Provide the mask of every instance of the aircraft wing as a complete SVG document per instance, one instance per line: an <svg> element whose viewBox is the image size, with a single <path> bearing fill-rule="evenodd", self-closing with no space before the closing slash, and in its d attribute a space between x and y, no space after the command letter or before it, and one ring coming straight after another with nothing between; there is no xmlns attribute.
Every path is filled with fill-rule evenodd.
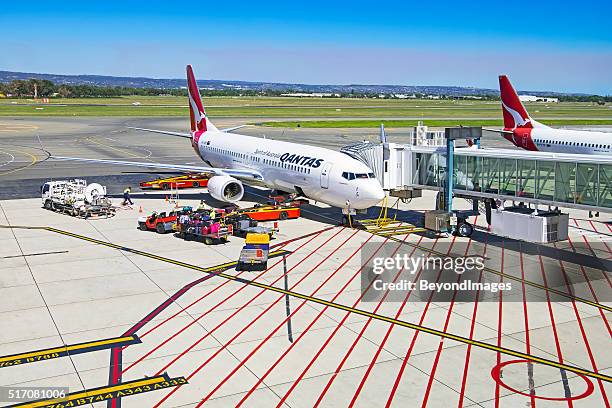
<svg viewBox="0 0 612 408"><path fill-rule="evenodd" d="M258 181L263 181L263 176L258 170L238 169L227 169L201 166L185 165L181 165L147 162L141 162L125 161L101 159L95 159L71 157L51 156L50 159L60 161L73 161L89 163L130 166L162 169L189 172L208 173L216 175L228 175L240 179Z"/></svg>
<svg viewBox="0 0 612 408"><path fill-rule="evenodd" d="M174 132L161 130L133 127L127 127L130 129L145 131L150 132L163 134L187 138L191 139L192 135L188 133Z"/></svg>
<svg viewBox="0 0 612 408"><path fill-rule="evenodd" d="M499 133L514 134L512 133L514 132L501 129L483 128L483 130Z"/></svg>
<svg viewBox="0 0 612 408"><path fill-rule="evenodd" d="M192 139L192 135L189 133L176 132L154 129L143 128L135 127L128 127L126 128L137 130L163 134ZM232 127L229 128L221 129L222 132L230 132L249 125L240 125Z"/></svg>
<svg viewBox="0 0 612 408"><path fill-rule="evenodd" d="M250 125L238 125L240 126L236 126L228 128L220 129L223 132L231 132L240 128L242 128Z"/></svg>

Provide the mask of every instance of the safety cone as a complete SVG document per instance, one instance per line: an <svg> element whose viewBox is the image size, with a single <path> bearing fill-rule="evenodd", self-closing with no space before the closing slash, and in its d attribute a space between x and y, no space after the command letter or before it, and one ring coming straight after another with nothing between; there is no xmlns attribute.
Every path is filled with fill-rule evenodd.
<svg viewBox="0 0 612 408"><path fill-rule="evenodd" d="M168 195L166 195L165 198L165 202L169 202Z"/></svg>
<svg viewBox="0 0 612 408"><path fill-rule="evenodd" d="M143 211L143 209L141 205L139 207L139 213L142 213Z"/></svg>

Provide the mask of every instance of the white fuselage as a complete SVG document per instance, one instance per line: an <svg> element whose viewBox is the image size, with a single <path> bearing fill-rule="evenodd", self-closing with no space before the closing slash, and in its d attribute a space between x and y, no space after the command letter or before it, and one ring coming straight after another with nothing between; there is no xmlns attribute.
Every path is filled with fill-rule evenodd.
<svg viewBox="0 0 612 408"><path fill-rule="evenodd" d="M202 159L212 167L255 170L262 174L264 183L267 187L289 192L303 193L308 198L342 208L362 209L377 205L384 197L384 191L370 169L364 164L343 153L318 147L217 131L216 128L203 133L197 143L197 152Z"/></svg>
<svg viewBox="0 0 612 408"><path fill-rule="evenodd" d="M531 137L538 151L574 154L585 154L608 155L612 154L612 133L577 130L556 129L547 127L537 127L532 130Z"/></svg>

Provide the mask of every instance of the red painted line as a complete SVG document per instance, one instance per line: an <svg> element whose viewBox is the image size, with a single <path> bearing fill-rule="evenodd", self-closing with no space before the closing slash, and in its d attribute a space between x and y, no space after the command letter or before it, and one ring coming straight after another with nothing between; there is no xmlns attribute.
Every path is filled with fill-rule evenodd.
<svg viewBox="0 0 612 408"><path fill-rule="evenodd" d="M262 289L257 295L252 298L220 323L213 329L199 339L178 355L161 369L156 376L164 372L173 364L181 358L188 352L198 345L202 341L210 335L225 323L235 316L241 311L258 298L262 294L266 291ZM327 239L324 243L320 244L317 248L293 266L288 272L292 270L298 266L307 259L318 250L324 246L339 234L345 228L342 228L335 234ZM280 277L275 280L272 284L278 282L282 278L282 274ZM307 272L311 273L314 268Z"/></svg>
<svg viewBox="0 0 612 408"><path fill-rule="evenodd" d="M350 313L347 313L334 330L334 331L320 348L292 385L283 396L277 406L280 407L287 399L316 361L332 339L336 334L350 315ZM326 388L327 390L342 367L365 332L372 319L368 317L368 320L355 339L330 379ZM401 313L401 311L405 305L411 291L408 291L408 295L407 295L395 316L397 318ZM325 393L325 389L323 393L315 405L317 406ZM382 299L374 311L375 314L382 303ZM423 239L422 235L416 244L419 245ZM415 246L410 255L412 255L417 249ZM416 275L417 279L421 272ZM409 234L403 239L405 241ZM386 293L383 299L387 297Z"/></svg>
<svg viewBox="0 0 612 408"><path fill-rule="evenodd" d="M461 388L459 394L459 399L458 406L459 408L463 407L463 403L467 381L469 366L470 359L471 355L472 344L468 344L467 346L464 366L462 378ZM474 301L474 306L472 315L470 331L469 335L469 339L472 339L474 334L476 319L479 302L480 288L476 293ZM482 257L486 257L488 241L488 234L483 251ZM479 274L478 282L480 283L482 281L483 271L482 269Z"/></svg>
<svg viewBox="0 0 612 408"><path fill-rule="evenodd" d="M182 328L174 333L135 361L122 371L122 374L141 362L176 337L195 324L200 320L215 310L247 287L245 285L233 292L220 302L216 303L214 307L208 310L190 322ZM259 273L254 279L257 279L275 267L283 261L282 258L269 268ZM185 310L214 292L214 289L190 305L186 308L174 315L173 317ZM311 241L309 240L302 245L305 245ZM228 279L224 284L230 282ZM291 255L291 253L287 255L287 257ZM236 276L240 276L239 272ZM224 285L219 285L218 288Z"/></svg>
<svg viewBox="0 0 612 408"><path fill-rule="evenodd" d="M584 328L583 325L582 320L578 311L576 303L574 299L571 299L572 305L579 327L591 364L592 368L594 372L598 373L598 369ZM571 293L570 283L562 261L560 259L559 262L561 268L568 293ZM610 407L606 392L602 382L599 378L597 381L605 403L606 403L606 407Z"/></svg>
<svg viewBox="0 0 612 408"><path fill-rule="evenodd" d="M308 238L314 235L319 235L324 232L326 232L336 227L330 226L301 236L284 241L270 246L270 249L275 249L280 246L282 245L283 247L290 243L307 238Z"/></svg>
<svg viewBox="0 0 612 408"><path fill-rule="evenodd" d="M422 408L426 407L429 398L435 375L437 368L445 339L440 339L433 365L430 371L428 382L421 406ZM446 332L450 319L455 302L456 296L459 291L455 290L452 297L447 314L444 326L443 331ZM467 256L472 240L470 238L463 257ZM461 275L458 275L457 279L457 283L459 283L461 279ZM475 319L473 317L472 322L472 326L473 328ZM477 216L474 223L475 226L477 218ZM478 300L476 299L475 303L477 304ZM481 273L482 276L482 270Z"/></svg>
<svg viewBox="0 0 612 408"><path fill-rule="evenodd" d="M499 347L501 347L502 331L503 292L501 291L499 292L498 313L498 322L497 345ZM495 403L495 408L499 408L500 396L500 383L496 382L494 399ZM501 272L504 272L504 260L505 250L504 245L505 241L502 240L502 245L501 268ZM501 365L501 353L497 351L497 366ZM503 283L503 275L500 275L500 283Z"/></svg>
<svg viewBox="0 0 612 408"><path fill-rule="evenodd" d="M595 225L595 224L593 221L589 220L589 222L591 225L595 233L600 234L601 234ZM606 241L602 240L601 242L604 244L608 252L608 253L612 253L612 251Z"/></svg>
<svg viewBox="0 0 612 408"><path fill-rule="evenodd" d="M325 395L338 375L338 374L352 353L362 335L367 327L364 326L355 340L334 371L314 405L314 407L318 407ZM371 365L374 365L374 362L384 347L384 343L395 326L396 325L390 325L386 336L372 361ZM395 315L395 319L401 314L412 292L410 289L407 295ZM283 398L283 402L288 397L291 390L293 389L289 389ZM421 276L422 268L416 275L415 280ZM315 359L312 359L307 369L314 363ZM422 235L416 245L420 244L423 239ZM432 247L432 251L438 241L437 238ZM369 324L371 319L368 319L366 326ZM416 246L411 253L417 250ZM305 369L301 377L306 373Z"/></svg>
<svg viewBox="0 0 612 408"><path fill-rule="evenodd" d="M162 373L169 367L207 337L213 333L264 293L267 291L263 288L259 293L216 326L205 335L199 339L189 347L162 368L158 373ZM212 356L214 358L232 341L244 332L284 297L284 295L282 295L255 318L226 344ZM351 235L327 256L305 274L302 277L299 281L292 285L292 289L302 282L314 271L355 235L359 231L356 231ZM292 270L316 252L339 234L345 228L341 228L339 231L314 250L288 271ZM173 389L154 406L157 407L164 403L173 393L180 389L181 385ZM189 379L199 372L212 358L210 358L203 363L186 378ZM273 284L282 279L284 275L282 275L271 284Z"/></svg>
<svg viewBox="0 0 612 408"><path fill-rule="evenodd" d="M587 284L595 302L600 303L589 278L587 275L583 265L579 265L580 269L585 280ZM600 316L601 316L610 336L612 336L612 331L610 327L609 323L606 317L601 308L598 308ZM568 240L575 253L576 251L573 243L568 236ZM606 271L602 271L603 274L606 275Z"/></svg>
<svg viewBox="0 0 612 408"><path fill-rule="evenodd" d="M420 332L415 332L397 375L385 406L388 408L391 404L398 389L405 369L417 339ZM420 318L419 325L421 325L425 318L432 300L434 292L432 290L425 308ZM351 404L354 404L365 383L363 378L353 397ZM369 374L373 367L375 362L379 355L382 349L379 349L371 362L367 372ZM449 254L455 242L455 238L454 236L447 252L447 256ZM441 276L442 270L441 270L436 279L436 283Z"/></svg>
<svg viewBox="0 0 612 408"><path fill-rule="evenodd" d="M593 256L597 258L597 254L596 253L586 238L587 237L582 236L582 238L588 247ZM607 281L610 287L612 287L612 282L611 282L607 272L603 270L601 270L602 274ZM569 237L568 235L568 241L572 242ZM574 248L573 243L572 246Z"/></svg>
<svg viewBox="0 0 612 408"><path fill-rule="evenodd" d="M563 356L559 341L555 320L549 293L545 291L546 295L549 314L552 326L554 340L558 358L560 363L563 363ZM548 287L546 275L542 257L543 256L539 255L539 260L544 286ZM568 399L567 402L569 408L573 408L573 403L571 399Z"/></svg>
<svg viewBox="0 0 612 408"><path fill-rule="evenodd" d="M277 325L275 329L265 337L231 372L211 391L196 405L196 408L201 406L224 384L268 341L280 329L284 326L286 322L300 310L303 306L307 304L307 300L303 300L301 304L287 317ZM349 260L353 258L373 236L373 234L335 270L310 296L314 296L331 278L347 264ZM338 292L332 299L332 301L336 300L349 285L359 274L359 273L363 268L361 266ZM388 241L387 237L373 255L369 258L371 259L383 246ZM301 333L300 338L311 326L316 320ZM274 304L283 299L285 296L281 296ZM278 360L272 367L273 369L278 364ZM261 384L261 378L255 386ZM227 343L231 343L235 338L235 337ZM268 370L267 374L272 370ZM209 359L210 361L214 356Z"/></svg>
<svg viewBox="0 0 612 408"><path fill-rule="evenodd" d="M325 306L313 320L309 324L298 337L268 369L264 375L259 378L257 382L238 403L235 407L241 406L273 370L289 353L298 342L307 334L310 329L326 311L329 307ZM312 360L310 366L339 330L350 315L349 311L342 320L337 325L332 333L321 347ZM281 406L286 398L301 379L305 373L307 369L305 369L282 399L277 406ZM330 301L335 301L344 290L363 268L360 268L357 272L337 293ZM355 308L365 294L370 288L375 281L372 281L351 307ZM387 291L372 313L376 313L386 297L388 293ZM374 254L367 260L363 264L367 263L382 247L389 239L386 238ZM402 244L398 243L396 248L391 256L395 255L400 248ZM401 270L395 275L394 282L400 276ZM406 234L403 241L411 234Z"/></svg>
<svg viewBox="0 0 612 408"><path fill-rule="evenodd" d="M222 283L214 287L211 291L207 292L202 296L194 301L171 316L156 325L141 335L140 336L141 339L160 327L169 321L173 319L183 312L186 311L199 302L231 282L232 281L227 280ZM265 272L273 268L281 262L282 262L282 258L265 271ZM241 271L235 276L239 276L246 271ZM283 247L288 244L283 243L279 249ZM290 252L287 257L291 255ZM125 348L128 346L124 346L124 350Z"/></svg>
<svg viewBox="0 0 612 408"><path fill-rule="evenodd" d="M315 237L321 234L334 228L335 227L327 227L298 237L281 242L271 246L270 248L279 249L293 242L307 238L311 238L308 242L312 241ZM141 339L147 336L147 335L178 315L183 311L188 309L192 306L212 293L211 291L193 302L181 311L177 312L172 316L161 322L138 337L142 338ZM218 286L216 286L213 292L217 290L221 287L229 283L231 281L226 281ZM187 285L189 289L196 284L201 282L195 283L193 282ZM239 276L245 271L242 271L235 276ZM283 260L279 261L271 267L273 267L282 261ZM303 247L305 244L301 244L299 248ZM126 345L122 348L125 349ZM286 255L290 257L290 254Z"/></svg>
<svg viewBox="0 0 612 408"><path fill-rule="evenodd" d="M525 277L524 272L523 253L519 252L520 263L522 282L521 281L522 289L522 297L524 317L525 334L526 348L526 353L531 355L530 346L529 327L526 297L525 282L524 284ZM530 396L531 408L535 407L535 388L530 390Z"/></svg>

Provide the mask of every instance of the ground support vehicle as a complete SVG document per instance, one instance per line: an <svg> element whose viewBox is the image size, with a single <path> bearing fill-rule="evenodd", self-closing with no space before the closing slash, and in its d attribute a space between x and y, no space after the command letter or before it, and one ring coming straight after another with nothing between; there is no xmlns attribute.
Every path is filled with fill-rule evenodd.
<svg viewBox="0 0 612 408"><path fill-rule="evenodd" d="M177 232L179 237L186 240L193 240L202 242L208 245L217 244L228 242L229 238L232 234L232 225L226 225L219 221L212 220L205 216L202 216L196 213L188 216L184 218L180 217L174 228Z"/></svg>
<svg viewBox="0 0 612 408"><path fill-rule="evenodd" d="M68 214L72 216L85 218L96 217L110 217L115 215L115 210L110 199L106 197L106 187L96 183L87 184L86 180L80 179L64 180L46 182L41 188L41 195L43 207L49 210L56 211Z"/></svg>
<svg viewBox="0 0 612 408"><path fill-rule="evenodd" d="M236 271L262 271L267 269L267 263L269 251L269 246L270 238L268 234L264 233L248 233L245 240L245 244L242 249L236 266Z"/></svg>
<svg viewBox="0 0 612 408"><path fill-rule="evenodd" d="M142 182L140 184L140 189L160 189L164 190L175 189L193 188L206 187L208 184L208 176L200 174L189 174L187 175L165 178Z"/></svg>
<svg viewBox="0 0 612 408"><path fill-rule="evenodd" d="M263 233L268 234L271 239L278 228L267 227L260 225L257 220L251 219L248 215L244 214L237 213L233 213L226 216L224 219L225 224L229 225L231 224L233 228L233 235L238 237L245 238L248 233Z"/></svg>
<svg viewBox="0 0 612 408"><path fill-rule="evenodd" d="M173 226L177 221L178 217L183 214L187 214L191 211L191 207L183 207L183 208L172 211L168 213L164 212L159 213L155 212L148 216L138 218L138 228L143 231L155 231L161 234L173 231Z"/></svg>
<svg viewBox="0 0 612 408"><path fill-rule="evenodd" d="M253 220L262 221L273 221L291 219L300 218L301 212L299 205L289 204L288 205L282 204L280 205L265 205L239 210L240 213L246 215Z"/></svg>

